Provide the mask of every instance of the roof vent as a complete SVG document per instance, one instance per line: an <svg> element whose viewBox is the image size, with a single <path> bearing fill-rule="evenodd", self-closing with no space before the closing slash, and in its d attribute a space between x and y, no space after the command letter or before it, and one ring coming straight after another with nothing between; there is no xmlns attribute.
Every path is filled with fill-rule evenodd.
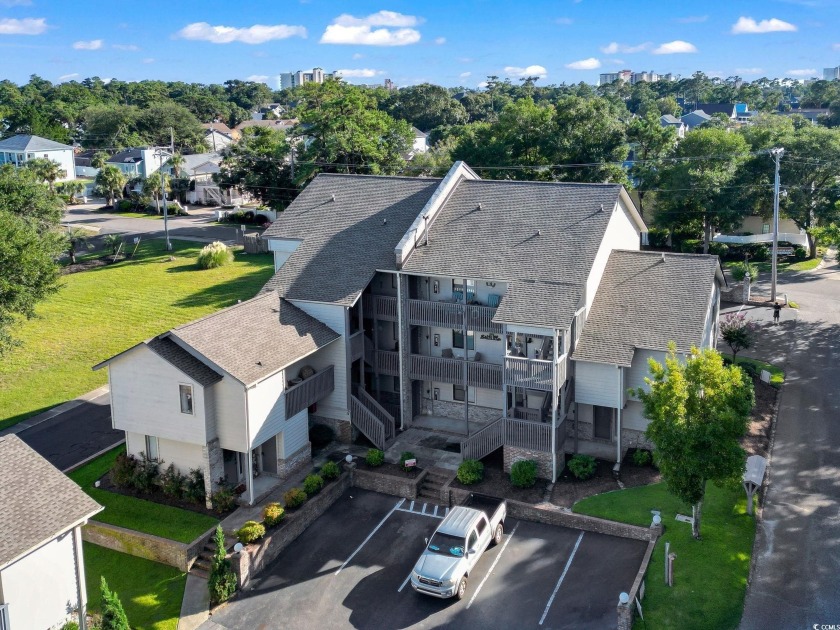
<svg viewBox="0 0 840 630"><path fill-rule="evenodd" d="M663 251L661 254L661 262L664 263L666 262L665 254Z"/></svg>
<svg viewBox="0 0 840 630"><path fill-rule="evenodd" d="M482 203L479 203L477 207L478 210L482 210Z"/></svg>
<svg viewBox="0 0 840 630"><path fill-rule="evenodd" d="M537 236L540 236L541 234L541 230L537 230Z"/></svg>
<svg viewBox="0 0 840 630"><path fill-rule="evenodd" d="M600 210L601 212L605 212L604 204L602 204L604 203L600 204Z"/></svg>
<svg viewBox="0 0 840 630"><path fill-rule="evenodd" d="M387 223L387 218L384 218L383 221L383 225L386 225Z"/></svg>
<svg viewBox="0 0 840 630"><path fill-rule="evenodd" d="M262 366L262 362L260 361L258 361L257 360L256 365Z"/></svg>
<svg viewBox="0 0 840 630"><path fill-rule="evenodd" d="M332 194L331 197L331 201L334 202L336 201L336 197L335 194Z"/></svg>

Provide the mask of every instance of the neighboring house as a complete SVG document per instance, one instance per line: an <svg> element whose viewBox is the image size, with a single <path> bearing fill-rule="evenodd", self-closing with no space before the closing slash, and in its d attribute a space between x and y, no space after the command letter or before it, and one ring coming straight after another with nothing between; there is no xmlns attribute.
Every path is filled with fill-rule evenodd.
<svg viewBox="0 0 840 630"><path fill-rule="evenodd" d="M204 143L214 152L220 151L241 138L241 134L239 131L231 130L226 124L218 122L202 124L205 131Z"/></svg>
<svg viewBox="0 0 840 630"><path fill-rule="evenodd" d="M717 114L723 114L733 121L737 119L737 104L733 103L697 103L694 109L702 111L709 116L713 116Z"/></svg>
<svg viewBox="0 0 840 630"><path fill-rule="evenodd" d="M680 139L684 138L686 130L686 124L680 119L670 114L665 114L660 117L660 125L663 127L670 127L675 129L678 138Z"/></svg>
<svg viewBox="0 0 840 630"><path fill-rule="evenodd" d="M287 133L291 131L299 121L296 119L278 119L274 120L247 120L240 123L234 130L240 132L249 127L254 127L256 126L269 128L282 131Z"/></svg>
<svg viewBox="0 0 840 630"><path fill-rule="evenodd" d="M411 152L412 156L418 153L424 153L429 149L428 138L428 134L423 132L415 127L411 127L414 134L413 146Z"/></svg>
<svg viewBox="0 0 840 630"><path fill-rule="evenodd" d="M155 154L155 149L147 148L129 148L118 152L108 159L107 163L118 168L129 178L139 177L145 179L161 168L162 164L166 162L168 158L166 155L159 156Z"/></svg>
<svg viewBox="0 0 840 630"><path fill-rule="evenodd" d="M772 229L772 217L764 217L756 215L744 217L741 225L730 233L714 235L713 240L720 243L735 244L772 243L773 238ZM796 223L791 219L780 217L779 222L779 241L807 247L809 246L808 239L806 232L798 227Z"/></svg>
<svg viewBox="0 0 840 630"><path fill-rule="evenodd" d="M802 116L808 120L814 125L819 124L820 118L830 116L830 109L826 108L800 108L782 112L775 112L780 115L787 116L799 115Z"/></svg>
<svg viewBox="0 0 840 630"><path fill-rule="evenodd" d="M680 120L685 124L687 132L695 128L708 122L713 117L701 110L696 110L688 114L682 116Z"/></svg>
<svg viewBox="0 0 840 630"><path fill-rule="evenodd" d="M75 617L74 610L80 613L80 629L85 629L86 593L81 528L89 519L103 509L74 483L16 436L8 435L0 437L0 520L0 627L4 630L56 628Z"/></svg>
<svg viewBox="0 0 840 630"><path fill-rule="evenodd" d="M147 450L182 469L204 467L211 491L221 475L243 484L249 501L310 457L305 429L310 422L330 425L343 442L359 431L380 449L392 444L398 429L438 434L439 443L460 434L461 458L481 458L502 447L506 469L522 456L538 461L540 476L555 479L570 451L619 454L627 448L619 440L581 436L576 430L576 350L601 289L625 280L643 286L658 257L638 252L648 232L626 190L621 185L483 181L466 165L458 161L443 179L319 174L264 233L275 259L275 273L260 296L141 344L97 366L110 365L113 426L127 431L129 453ZM686 319L708 321L717 314L717 299L709 269L718 265L716 256L676 257L664 267L675 270L674 282L661 283L658 270L652 270L649 314L636 307L633 323L658 316L657 303L679 304ZM705 341L687 326L661 330L662 338L673 332L680 348ZM639 275L627 280L614 263L617 249ZM702 307L685 296L689 283L709 293ZM627 347L638 344L635 327L615 330ZM600 388L614 392L612 375L605 375ZM619 417L614 435L622 435Z"/></svg>
<svg viewBox="0 0 840 630"><path fill-rule="evenodd" d="M100 152L99 150L89 149L88 150L78 151L74 154L75 173L77 177L95 178L99 171L99 169L92 166L92 160L95 155Z"/></svg>
<svg viewBox="0 0 840 630"><path fill-rule="evenodd" d="M190 180L189 189L186 196L187 202L208 205L218 205L234 203L239 203L241 200L236 191L223 190L213 179L214 175L219 173L222 155L216 152L198 154L182 155L184 162L180 169L180 176ZM168 163L163 170L168 174L174 176L174 170Z"/></svg>
<svg viewBox="0 0 840 630"><path fill-rule="evenodd" d="M66 172L66 176L58 181L75 180L76 173L73 147L34 135L16 135L0 141L0 165L7 164L12 164L17 167L21 167L28 161L38 158L45 158L58 163L61 169Z"/></svg>

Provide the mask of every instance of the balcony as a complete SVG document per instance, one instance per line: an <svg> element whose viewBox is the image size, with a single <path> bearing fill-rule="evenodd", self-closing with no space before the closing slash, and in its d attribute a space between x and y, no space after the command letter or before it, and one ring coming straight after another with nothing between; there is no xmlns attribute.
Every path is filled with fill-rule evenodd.
<svg viewBox="0 0 840 630"><path fill-rule="evenodd" d="M350 361L352 362L363 357L364 355L364 335L362 331L358 331L350 336L348 339L350 350Z"/></svg>
<svg viewBox="0 0 840 630"><path fill-rule="evenodd" d="M492 322L497 309L485 306L446 302L438 302L412 299L408 300L407 317L409 325L435 326L454 329L459 329L463 327L466 319L467 330L503 334L503 325Z"/></svg>
<svg viewBox="0 0 840 630"><path fill-rule="evenodd" d="M397 309L397 297L372 295L365 294L362 299L363 303L363 314L365 318L393 321L398 321Z"/></svg>
<svg viewBox="0 0 840 630"><path fill-rule="evenodd" d="M505 356L505 376L507 385L550 392L553 388L553 373L554 365L552 361Z"/></svg>
<svg viewBox="0 0 840 630"><path fill-rule="evenodd" d="M287 388L285 392L285 405L286 419L290 418L331 393L334 389L334 369L332 365L299 383Z"/></svg>
<svg viewBox="0 0 840 630"><path fill-rule="evenodd" d="M399 376L399 353L395 351L386 351L380 350L375 352L375 368L380 374L394 376Z"/></svg>
<svg viewBox="0 0 840 630"><path fill-rule="evenodd" d="M502 390L502 365L472 361L466 361L462 359L434 357L412 354L409 371L409 378L416 380L434 381L461 385L464 381L464 370L466 365L466 378L468 386Z"/></svg>
<svg viewBox="0 0 840 630"><path fill-rule="evenodd" d="M552 450L552 423L532 422L525 420L507 418L504 422L504 445L535 451L548 452L560 452L565 440L565 426L562 420L558 422L554 431L554 435L556 442L556 448Z"/></svg>

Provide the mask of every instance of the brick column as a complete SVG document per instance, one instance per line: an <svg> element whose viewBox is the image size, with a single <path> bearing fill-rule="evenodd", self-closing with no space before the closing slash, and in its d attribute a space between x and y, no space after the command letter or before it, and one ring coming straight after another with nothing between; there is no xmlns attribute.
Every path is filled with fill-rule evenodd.
<svg viewBox="0 0 840 630"><path fill-rule="evenodd" d="M211 496L219 487L218 481L224 476L224 468L223 453L218 438L215 438L202 447L204 464L203 469L206 497L205 501L207 509L212 508Z"/></svg>

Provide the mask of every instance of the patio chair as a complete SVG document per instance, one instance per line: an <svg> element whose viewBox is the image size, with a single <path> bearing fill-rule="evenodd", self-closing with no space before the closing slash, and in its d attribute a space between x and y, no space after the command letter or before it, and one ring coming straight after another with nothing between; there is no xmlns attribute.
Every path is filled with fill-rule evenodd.
<svg viewBox="0 0 840 630"><path fill-rule="evenodd" d="M497 294L488 294L488 307L498 308L501 300L501 296Z"/></svg>
<svg viewBox="0 0 840 630"><path fill-rule="evenodd" d="M448 348L444 348L446 349L443 349L441 354L442 358L446 358L450 359L455 357L454 356L452 349Z"/></svg>
<svg viewBox="0 0 840 630"><path fill-rule="evenodd" d="M477 362L481 362L483 358L480 352L475 352L473 356L473 361Z"/></svg>

